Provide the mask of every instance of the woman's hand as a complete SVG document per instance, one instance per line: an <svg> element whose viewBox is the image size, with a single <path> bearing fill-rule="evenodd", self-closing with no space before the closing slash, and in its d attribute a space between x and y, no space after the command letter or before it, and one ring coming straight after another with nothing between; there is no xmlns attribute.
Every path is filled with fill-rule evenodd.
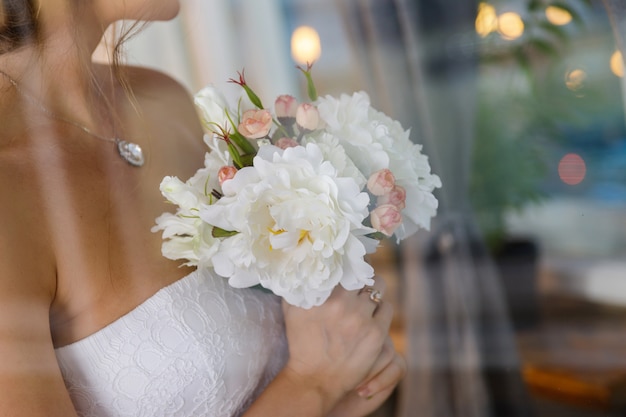
<svg viewBox="0 0 626 417"><path fill-rule="evenodd" d="M388 333L393 313L392 306L384 302L378 303L370 299L370 294L366 291L347 291L338 287L326 302L321 306L306 310L283 304L285 316L286 330L289 343L290 358L283 372L287 374L294 383L304 385L316 391L321 397L326 409L330 411L343 399L360 387L372 392L386 388L390 380L396 379L394 371L388 369L393 360L388 347ZM377 279L373 288L383 293L385 285L383 280Z"/></svg>
<svg viewBox="0 0 626 417"><path fill-rule="evenodd" d="M383 350L379 356L370 374L363 383L358 386L355 390L346 395L332 411L328 417L360 417L368 415L380 407L391 394L397 385L406 374L406 361L395 349L390 337L387 337Z"/></svg>

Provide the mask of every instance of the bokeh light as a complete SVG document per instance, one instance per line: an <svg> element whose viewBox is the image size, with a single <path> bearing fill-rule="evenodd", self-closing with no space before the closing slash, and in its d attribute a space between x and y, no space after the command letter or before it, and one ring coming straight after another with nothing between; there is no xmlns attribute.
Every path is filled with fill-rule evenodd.
<svg viewBox="0 0 626 417"><path fill-rule="evenodd" d="M610 59L610 68L613 73L614 74L620 78L624 76L624 64L623 57L620 51L616 50L612 55Z"/></svg>
<svg viewBox="0 0 626 417"><path fill-rule="evenodd" d="M520 15L514 12L508 12L501 14L498 18L498 31L503 38L507 40L514 40L522 36L524 32L524 24L522 19Z"/></svg>
<svg viewBox="0 0 626 417"><path fill-rule="evenodd" d="M582 182L586 175L586 165L582 157L574 153L567 153L560 161L558 167L558 173L560 178L565 184L572 185L576 185Z"/></svg>
<svg viewBox="0 0 626 417"><path fill-rule="evenodd" d="M482 37L486 37L487 36L498 29L498 19L495 7L487 3L481 2L478 8L478 13L477 17L475 21L475 26L477 34Z"/></svg>
<svg viewBox="0 0 626 417"><path fill-rule="evenodd" d="M291 49L292 55L295 61L300 64L312 63L320 58L322 50L320 38L318 33L314 28L307 26L301 26L294 30L291 39Z"/></svg>
<svg viewBox="0 0 626 417"><path fill-rule="evenodd" d="M545 11L545 14L548 21L554 25L561 26L566 25L572 21L572 16L570 12L566 10L559 7L553 6L548 6Z"/></svg>
<svg viewBox="0 0 626 417"><path fill-rule="evenodd" d="M577 68L579 69L574 69L566 73L565 78L565 83L567 88L572 91L576 92L580 90L584 87L585 80L587 79L587 74L584 70Z"/></svg>

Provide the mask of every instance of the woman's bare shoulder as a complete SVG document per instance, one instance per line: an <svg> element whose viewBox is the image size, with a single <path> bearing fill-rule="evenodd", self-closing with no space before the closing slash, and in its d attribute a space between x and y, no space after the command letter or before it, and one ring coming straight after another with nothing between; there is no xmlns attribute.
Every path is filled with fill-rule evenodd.
<svg viewBox="0 0 626 417"><path fill-rule="evenodd" d="M185 110L193 107L192 93L180 82L171 76L155 69L135 66L123 66L122 71L134 96L141 100L145 100L152 101L157 100L162 103L169 103L183 105Z"/></svg>
<svg viewBox="0 0 626 417"><path fill-rule="evenodd" d="M192 96L188 89L172 77L162 72L153 69L131 66L126 66L121 69L132 93L131 98L140 110L140 126L147 128L153 141L151 146L152 154L152 162L157 166L167 166L170 171L179 167L181 171L175 170L181 175L192 175L195 169L201 166L206 149L202 139L204 134ZM129 110L129 114L135 113Z"/></svg>
<svg viewBox="0 0 626 417"><path fill-rule="evenodd" d="M153 114L165 116L170 120L182 123L191 131L196 140L201 139L202 135L202 130L190 91L178 81L169 75L153 69L134 66L126 66L122 69L134 97L144 109L149 109Z"/></svg>

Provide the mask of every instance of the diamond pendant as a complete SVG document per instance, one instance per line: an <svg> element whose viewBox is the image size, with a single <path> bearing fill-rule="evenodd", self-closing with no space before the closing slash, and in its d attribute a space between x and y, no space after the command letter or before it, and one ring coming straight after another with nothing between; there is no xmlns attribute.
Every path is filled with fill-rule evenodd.
<svg viewBox="0 0 626 417"><path fill-rule="evenodd" d="M139 167L143 166L144 162L144 156L141 147L137 144L118 139L116 139L117 148L119 153L121 157L125 160L131 165Z"/></svg>

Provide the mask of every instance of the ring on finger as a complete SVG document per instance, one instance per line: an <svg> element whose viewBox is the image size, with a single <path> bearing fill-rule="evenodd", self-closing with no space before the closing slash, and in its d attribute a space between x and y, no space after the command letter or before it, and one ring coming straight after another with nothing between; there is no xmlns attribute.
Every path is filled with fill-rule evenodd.
<svg viewBox="0 0 626 417"><path fill-rule="evenodd" d="M379 305L382 301L382 293L378 290L372 287L366 287L362 289L363 292L367 292L369 295L369 299L373 302Z"/></svg>

